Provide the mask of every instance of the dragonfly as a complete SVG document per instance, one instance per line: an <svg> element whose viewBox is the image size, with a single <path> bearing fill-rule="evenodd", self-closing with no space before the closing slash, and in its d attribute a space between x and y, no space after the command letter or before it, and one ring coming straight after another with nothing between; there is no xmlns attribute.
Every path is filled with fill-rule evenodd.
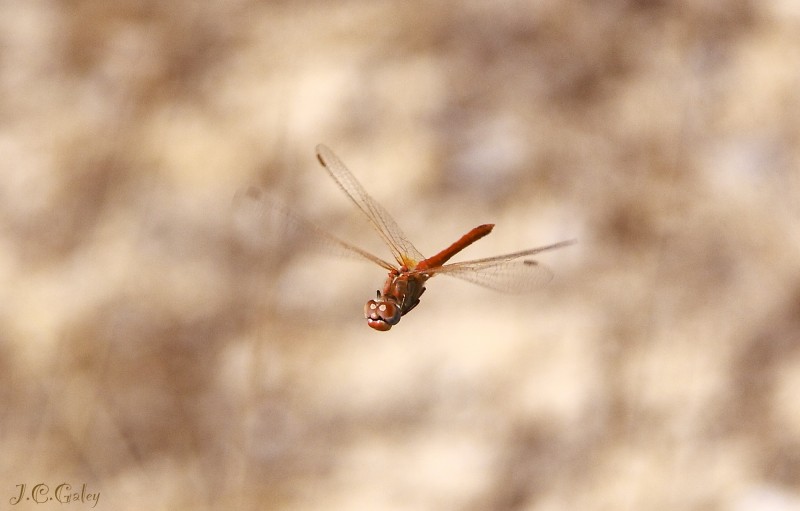
<svg viewBox="0 0 800 511"><path fill-rule="evenodd" d="M550 251L574 244L576 240L567 240L544 246L496 256L446 264L452 257L491 232L495 224L482 224L472 229L446 248L427 258L412 244L394 219L383 206L368 194L352 173L330 148L321 144L316 146L316 155L319 162L338 186L365 217L393 256L395 263L391 263L367 251L345 241L294 214L291 210L262 199L255 188L248 191L248 198L265 203L258 207L262 216L268 217L273 231L277 222L282 229L291 224L291 230L327 250L369 261L387 270L388 274L382 288L377 290L375 298L369 299L364 306L364 316L368 326L378 331L388 331L419 304L428 280L437 275L448 275L498 291L509 293L522 293L534 290L553 278L550 270L530 257L543 252Z"/></svg>

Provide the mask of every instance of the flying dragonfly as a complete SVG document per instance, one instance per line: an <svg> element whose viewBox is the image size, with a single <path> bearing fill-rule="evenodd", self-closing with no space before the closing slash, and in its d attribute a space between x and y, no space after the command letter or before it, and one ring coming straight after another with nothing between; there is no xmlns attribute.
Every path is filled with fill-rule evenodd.
<svg viewBox="0 0 800 511"><path fill-rule="evenodd" d="M391 215L376 200L371 197L339 158L327 146L320 144L316 148L317 159L339 187L364 215L391 253L396 263L391 263L365 250L344 241L296 215L289 210L270 203L258 207L263 212L268 212L269 221L302 233L302 237L325 250L370 261L386 270L388 275L382 288L377 290L375 298L368 300L364 307L364 317L371 328L381 331L388 331L419 304L428 279L440 274L459 278L500 292L519 293L533 290L550 280L553 274L545 267L529 257L573 244L575 240L563 241L544 246L496 256L446 264L453 256L492 231L494 224L483 224L472 229L446 248L431 257L426 257L412 244ZM249 190L247 198L264 202L255 190Z"/></svg>

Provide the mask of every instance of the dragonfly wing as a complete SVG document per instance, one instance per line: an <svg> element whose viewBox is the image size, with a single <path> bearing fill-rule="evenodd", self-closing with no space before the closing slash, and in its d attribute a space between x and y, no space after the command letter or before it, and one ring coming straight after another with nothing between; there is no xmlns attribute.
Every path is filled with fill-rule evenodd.
<svg viewBox="0 0 800 511"><path fill-rule="evenodd" d="M333 179L370 221L373 227L391 251L398 263L412 267L425 258L408 239L390 214L376 201L368 194L352 174L331 149L321 144L316 147L318 159Z"/></svg>
<svg viewBox="0 0 800 511"><path fill-rule="evenodd" d="M576 243L571 240L550 245L504 255L469 261L453 263L429 270L424 272L430 275L444 274L483 286L498 291L510 293L524 293L534 290L550 281L554 275L548 268L529 257L542 252L559 248Z"/></svg>
<svg viewBox="0 0 800 511"><path fill-rule="evenodd" d="M480 265L461 265L457 263L443 267L437 274L449 275L493 290L514 294L528 292L538 288L550 281L553 276L551 271L546 267L535 261L527 260L513 260L493 264L487 263Z"/></svg>
<svg viewBox="0 0 800 511"><path fill-rule="evenodd" d="M234 219L237 230L248 240L259 248L272 248L290 250L305 250L334 255L368 260L388 270L393 270L393 265L362 249L343 241L312 223L294 214L285 206L254 188L250 188L245 192L237 193L234 199Z"/></svg>

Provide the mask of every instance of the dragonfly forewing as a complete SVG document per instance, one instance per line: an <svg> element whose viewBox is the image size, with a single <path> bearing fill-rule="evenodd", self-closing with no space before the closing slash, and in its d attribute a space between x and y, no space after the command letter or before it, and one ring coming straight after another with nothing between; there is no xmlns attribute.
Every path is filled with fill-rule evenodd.
<svg viewBox="0 0 800 511"><path fill-rule="evenodd" d="M238 193L234 199L234 211L237 230L258 247L296 251L307 251L371 261L390 271L393 269L393 265L374 255L342 240L311 222L296 215L285 205L254 188L250 188L245 192Z"/></svg>
<svg viewBox="0 0 800 511"><path fill-rule="evenodd" d="M550 245L503 255L448 264L424 272L430 275L442 274L458 278L493 290L510 293L524 293L534 290L550 281L554 275L546 266L528 258L534 255L547 251L564 247L573 244L575 240L569 240Z"/></svg>
<svg viewBox="0 0 800 511"><path fill-rule="evenodd" d="M425 258L408 239L391 215L377 202L371 197L337 156L327 146L320 144L316 148L319 161L338 185L369 220L372 226L390 249L398 264L412 267Z"/></svg>

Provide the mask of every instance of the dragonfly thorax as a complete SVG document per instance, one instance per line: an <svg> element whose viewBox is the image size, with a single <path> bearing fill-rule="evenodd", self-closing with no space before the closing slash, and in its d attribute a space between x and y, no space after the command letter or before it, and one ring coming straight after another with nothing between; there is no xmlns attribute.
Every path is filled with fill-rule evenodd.
<svg viewBox="0 0 800 511"><path fill-rule="evenodd" d="M424 285L429 276L422 274L408 274L408 268L404 267L399 270L394 270L390 272L382 291L378 289L376 299L368 301L365 306L365 316L369 326L377 330L386 331L399 322L401 317L414 308L420 302L420 297L426 289Z"/></svg>

